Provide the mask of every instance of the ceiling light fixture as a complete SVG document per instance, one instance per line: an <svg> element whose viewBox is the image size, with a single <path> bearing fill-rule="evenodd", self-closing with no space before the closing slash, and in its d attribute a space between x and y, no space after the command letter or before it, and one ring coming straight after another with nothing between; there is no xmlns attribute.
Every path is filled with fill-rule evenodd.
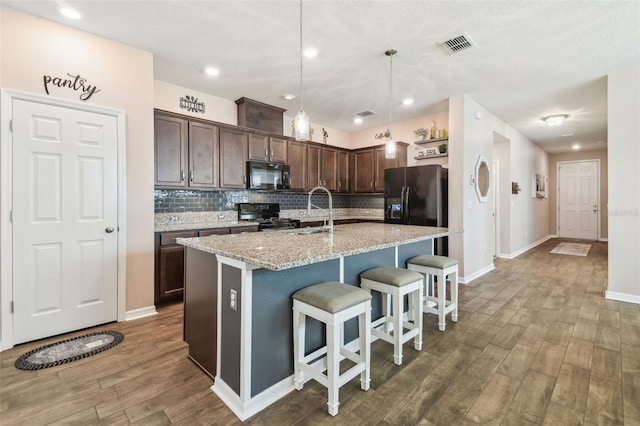
<svg viewBox="0 0 640 426"><path fill-rule="evenodd" d="M356 124L361 124L363 122L363 118L361 117L355 117L353 121Z"/></svg>
<svg viewBox="0 0 640 426"><path fill-rule="evenodd" d="M580 149L580 145L578 144L573 144L572 147L573 150L578 150Z"/></svg>
<svg viewBox="0 0 640 426"><path fill-rule="evenodd" d="M295 97L295 95L291 94L285 94L283 95L284 99L289 100L293 100Z"/></svg>
<svg viewBox="0 0 640 426"><path fill-rule="evenodd" d="M567 119L569 115L567 114L555 114L557 115L553 115L542 118L542 120L546 123L548 127L558 127L563 125L565 119Z"/></svg>
<svg viewBox="0 0 640 426"><path fill-rule="evenodd" d="M407 98L402 101L403 105L408 106L412 105L414 103L414 99L410 98Z"/></svg>
<svg viewBox="0 0 640 426"><path fill-rule="evenodd" d="M82 16L77 10L67 7L61 7L57 10L64 16L70 19L72 19L77 20L82 18Z"/></svg>
<svg viewBox="0 0 640 426"><path fill-rule="evenodd" d="M394 49L390 49L385 51L385 55L389 57L390 68L389 77L389 125L388 129L384 132L375 135L375 139L379 139L388 138L385 147L385 159L394 159L396 155L396 144L391 134L391 126L392 118L391 120L392 94L392 73L393 65L392 61L393 57L398 51Z"/></svg>
<svg viewBox="0 0 640 426"><path fill-rule="evenodd" d="M387 140L385 148L385 159L394 159L396 155L396 144L391 134L391 126L392 118L391 120L392 102L392 81L393 57L398 51L394 49L391 49L384 52L389 58L390 67L389 78L389 126L386 133Z"/></svg>
<svg viewBox="0 0 640 426"><path fill-rule="evenodd" d="M303 109L303 101L304 97L303 92L303 63L302 40L302 10L303 2L300 0L299 4L300 6L300 29L299 33L300 51L300 109L294 120L295 139L299 141L305 141L309 140L310 134L309 118L305 113Z"/></svg>
<svg viewBox="0 0 640 426"><path fill-rule="evenodd" d="M205 73L210 76L218 76L220 72L217 68L212 67L208 67L205 69Z"/></svg>
<svg viewBox="0 0 640 426"><path fill-rule="evenodd" d="M304 56L308 58L313 58L317 57L319 53L318 49L317 49L313 47L309 47L303 51Z"/></svg>

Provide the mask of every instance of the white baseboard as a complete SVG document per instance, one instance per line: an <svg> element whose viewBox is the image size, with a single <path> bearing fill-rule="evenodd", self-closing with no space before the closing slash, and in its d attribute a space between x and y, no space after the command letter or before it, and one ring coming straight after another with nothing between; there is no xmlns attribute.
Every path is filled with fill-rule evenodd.
<svg viewBox="0 0 640 426"><path fill-rule="evenodd" d="M557 236L551 234L547 236L513 253L509 254L505 254L500 256L501 258L512 259L513 259L537 246L548 240L553 238L557 238Z"/></svg>
<svg viewBox="0 0 640 426"><path fill-rule="evenodd" d="M636 295L607 291L605 291L605 298L608 299L626 302L630 303L639 304L640 306L640 296Z"/></svg>
<svg viewBox="0 0 640 426"><path fill-rule="evenodd" d="M157 313L155 306L152 305L147 307L136 309L130 311L126 311L125 316L125 321L129 321L149 316L156 315Z"/></svg>
<svg viewBox="0 0 640 426"><path fill-rule="evenodd" d="M243 421L256 414L283 397L289 393L295 390L294 376L292 375L284 379L257 395L244 402L241 399L218 375L215 379L211 389L231 410L238 418L239 420ZM322 358L312 363L311 367L320 371L326 370L326 358ZM356 353L359 349L359 339L356 338L344 345L349 350ZM372 342L379 339L372 335ZM310 378L305 378L305 383L312 379Z"/></svg>
<svg viewBox="0 0 640 426"><path fill-rule="evenodd" d="M603 242L608 242L608 238L602 238L602 237L597 240Z"/></svg>
<svg viewBox="0 0 640 426"><path fill-rule="evenodd" d="M265 408L283 397L295 389L294 383L292 375L279 382L247 401L243 402L239 396L218 376L215 379L214 384L211 389L231 410L241 421L243 421L256 414Z"/></svg>
<svg viewBox="0 0 640 426"><path fill-rule="evenodd" d="M494 263L490 263L492 264L484 268L471 274L467 275L463 277L459 277L459 281L458 279L459 284L467 284L471 282L472 280L476 279L489 272L495 269Z"/></svg>

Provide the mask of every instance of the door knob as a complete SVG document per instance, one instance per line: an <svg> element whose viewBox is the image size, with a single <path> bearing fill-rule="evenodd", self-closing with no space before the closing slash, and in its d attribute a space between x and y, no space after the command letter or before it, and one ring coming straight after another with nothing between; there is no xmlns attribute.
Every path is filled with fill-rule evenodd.
<svg viewBox="0 0 640 426"><path fill-rule="evenodd" d="M112 233L114 230L114 228L112 227L108 227L105 229L106 233Z"/></svg>

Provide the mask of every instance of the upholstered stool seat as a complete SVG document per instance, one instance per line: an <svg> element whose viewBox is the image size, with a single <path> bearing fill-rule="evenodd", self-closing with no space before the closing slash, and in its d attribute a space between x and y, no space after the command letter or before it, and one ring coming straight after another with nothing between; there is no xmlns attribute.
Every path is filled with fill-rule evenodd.
<svg viewBox="0 0 640 426"><path fill-rule="evenodd" d="M424 277L419 273L405 269L393 267L377 267L365 271L360 274L361 287L369 291L375 290L382 294L383 317L372 322L372 334L389 343L394 344L394 364L402 365L402 345L413 337L414 341L414 349L420 351L422 347L422 293ZM404 295L410 295L409 299L413 306L413 322L404 321ZM394 327L392 332L390 326ZM405 327L408 331L404 332Z"/></svg>
<svg viewBox="0 0 640 426"><path fill-rule="evenodd" d="M330 281L313 285L302 289L293 294L294 378L296 389L302 389L307 375L328 388L328 413L334 416L338 413L339 399L339 388L360 374L361 388L366 391L370 386L370 356L371 334L369 327L371 311L371 296L369 292L357 287L337 282ZM305 355L305 325L307 315L326 324L326 346ZM359 330L359 354L344 347L343 336L344 322L358 316ZM326 355L326 373L311 366L309 362L316 361ZM341 356L356 364L342 374L339 368Z"/></svg>
<svg viewBox="0 0 640 426"><path fill-rule="evenodd" d="M445 315L451 312L451 318L454 323L458 318L458 260L444 256L432 255L422 255L411 258L407 262L407 269L425 274L425 305L423 308L424 312L438 315L438 323L440 331L445 331L446 324ZM446 286L447 278L449 278L450 284L450 299L446 300ZM437 277L437 296L433 293L433 276Z"/></svg>

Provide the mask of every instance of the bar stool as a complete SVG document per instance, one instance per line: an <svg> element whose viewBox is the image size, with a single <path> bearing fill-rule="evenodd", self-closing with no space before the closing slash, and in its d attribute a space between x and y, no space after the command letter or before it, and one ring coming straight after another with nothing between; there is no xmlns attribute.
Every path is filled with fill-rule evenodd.
<svg viewBox="0 0 640 426"><path fill-rule="evenodd" d="M424 277L419 273L405 269L393 267L376 267L360 273L361 287L369 291L375 290L382 294L383 316L371 324L372 329L371 333L385 341L394 345L394 362L397 366L402 364L402 345L414 337L414 348L419 352L422 348L422 294ZM413 305L413 322L404 321L404 295L409 295ZM393 325L393 335L389 329L389 325ZM393 314L389 311L392 303ZM404 332L405 327L408 331ZM382 328L378 329L381 324Z"/></svg>
<svg viewBox="0 0 640 426"><path fill-rule="evenodd" d="M370 355L371 335L369 327L371 316L371 295L360 288L342 283L329 281L313 285L302 289L293 294L294 379L296 390L302 390L306 375L328 388L328 413L334 417L338 412L339 400L339 388L360 374L361 389L368 390L370 386ZM307 315L326 324L326 346L305 356L305 325ZM358 316L359 330L359 355L344 347L343 336L344 322ZM327 363L326 374L308 364L326 354ZM340 375L340 355L355 363L355 365Z"/></svg>
<svg viewBox="0 0 640 426"><path fill-rule="evenodd" d="M444 256L430 255L422 255L411 258L407 261L407 269L425 274L425 283L426 284L424 313L438 314L438 323L440 331L445 331L446 324L445 317L447 313L452 312L451 318L453 322L457 322L458 316L458 260ZM446 300L446 280L450 275L450 300ZM437 277L437 297L434 297L433 286L433 280L430 275Z"/></svg>

